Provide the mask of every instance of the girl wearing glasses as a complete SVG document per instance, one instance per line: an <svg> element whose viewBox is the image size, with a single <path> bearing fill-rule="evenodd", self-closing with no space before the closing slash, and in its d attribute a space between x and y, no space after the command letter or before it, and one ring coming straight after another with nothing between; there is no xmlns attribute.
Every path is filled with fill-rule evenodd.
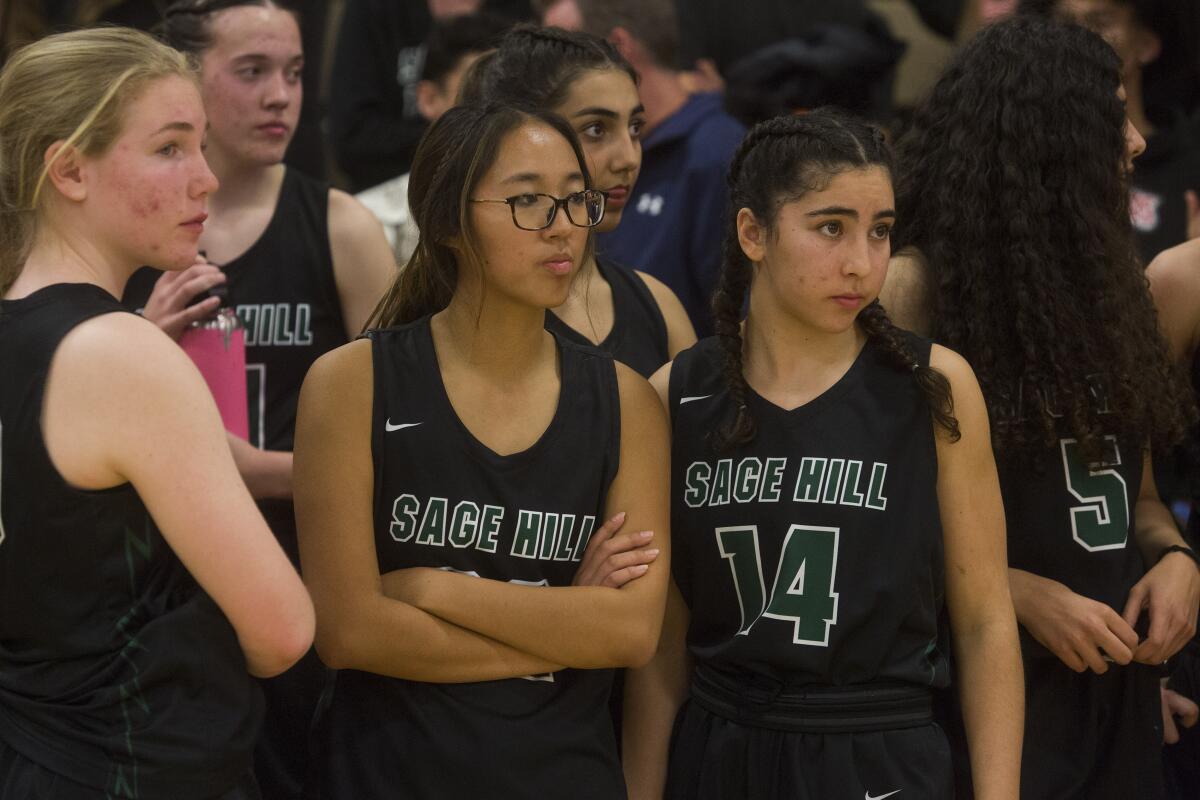
<svg viewBox="0 0 1200 800"><path fill-rule="evenodd" d="M638 93L636 72L611 44L593 35L522 25L509 33L494 53L484 57L468 77L462 92L464 103L494 102L539 108L559 114L576 130L594 182L607 194L606 212L594 231L601 234L616 229L641 167L640 133L645 117ZM677 296L662 281L598 255L590 255L582 265L566 301L547 314L547 327L574 342L595 345L647 377L697 339L689 319Z"/></svg>
<svg viewBox="0 0 1200 800"><path fill-rule="evenodd" d="M621 798L625 791L607 707L612 668L644 663L654 652L662 617L668 572L666 424L651 387L629 367L544 329L546 310L563 304L589 251L590 230L603 218L604 196L591 190L585 161L570 126L547 112L463 106L436 121L418 148L410 180L410 199L421 233L415 254L372 317L380 329L317 360L302 389L297 430L296 479L301 558L318 613L318 653L340 672L328 716L323 796L333 798L555 797Z"/></svg>

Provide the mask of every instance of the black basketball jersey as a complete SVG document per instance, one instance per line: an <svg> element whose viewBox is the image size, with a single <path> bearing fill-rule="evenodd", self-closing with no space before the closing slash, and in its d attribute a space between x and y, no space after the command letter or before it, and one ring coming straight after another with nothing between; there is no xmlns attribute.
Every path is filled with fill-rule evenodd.
<svg viewBox="0 0 1200 800"><path fill-rule="evenodd" d="M1143 446L1106 435L1100 461L1090 463L1080 451L1076 440L1066 433L1037 460L1006 464L1001 458L999 474L1007 521L1009 566L1063 583L1072 591L1105 603L1121 614L1130 589L1144 573L1141 555L1133 536L1135 504L1142 485ZM1021 631L1026 655L1053 657L1051 653ZM1092 399L1100 405L1102 418L1106 401L1101 380L1093 381ZM1017 387L1018 402L1011 407L1016 415L1027 404L1020 402L1021 393L1033 390L1029 387ZM1003 424L1006 420L993 420L993 424Z"/></svg>
<svg viewBox="0 0 1200 800"><path fill-rule="evenodd" d="M607 337L597 345L593 345L587 338L564 322L550 310L546 311L546 328L575 343L596 347L648 378L670 359L666 323L656 301L642 278L631 269L604 258L597 256L597 266L601 275L611 288L614 310L613 326Z"/></svg>
<svg viewBox="0 0 1200 800"><path fill-rule="evenodd" d="M372 333L375 384L372 439L375 470L375 540L380 572L419 566L454 570L488 579L532 585L569 586L587 543L602 514L607 493L618 468L620 425L616 375L611 356L558 339L562 383L556 413L540 440L523 452L500 457L476 439L455 414L442 382L428 317L408 325ZM341 800L383 797L624 798L624 787L607 707L612 671L565 669L552 674L469 684L439 684L408 681L350 670L340 671L328 719L329 745L328 796Z"/></svg>
<svg viewBox="0 0 1200 800"><path fill-rule="evenodd" d="M673 575L692 612L687 645L697 662L748 683L779 687L844 686L891 681L927 686L945 686L948 676L939 615L943 605L944 566L942 532L936 491L937 459L930 411L910 372L894 369L874 342L868 341L845 375L818 398L787 412L751 391L747 403L759 427L753 442L723 453L715 452L709 436L733 415L733 402L723 380L720 341L711 337L675 357L669 393L673 432L672 479ZM930 342L910 337L922 365L928 363Z"/></svg>
<svg viewBox="0 0 1200 800"><path fill-rule="evenodd" d="M91 284L57 284L18 300L0 302L0 477L0 740L29 760L114 798L208 799L230 789L248 769L261 715L261 698L249 675L232 627L170 550L129 483L103 491L84 491L68 485L51 462L42 434L41 415L48 368L60 341L77 325L96 316L125 310L111 295Z"/></svg>

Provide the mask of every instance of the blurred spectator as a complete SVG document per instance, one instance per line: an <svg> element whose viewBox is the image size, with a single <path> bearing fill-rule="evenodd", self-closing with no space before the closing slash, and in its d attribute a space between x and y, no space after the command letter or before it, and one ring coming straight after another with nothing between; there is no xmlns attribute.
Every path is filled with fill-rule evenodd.
<svg viewBox="0 0 1200 800"><path fill-rule="evenodd" d="M726 109L749 127L771 117L833 105L886 125L890 120L892 85L897 63L906 47L891 36L883 22L872 17L860 28L838 25L816 25L794 38L771 44L739 60L726 73Z"/></svg>
<svg viewBox="0 0 1200 800"><path fill-rule="evenodd" d="M1200 234L1200 120L1197 116L1200 100L1200 13L1196 0L1023 0L1022 12L1053 16L1081 24L1104 36L1123 60L1123 80L1129 117L1148 142L1144 153L1136 162L1132 181L1131 212L1141 254L1146 264L1162 251Z"/></svg>
<svg viewBox="0 0 1200 800"><path fill-rule="evenodd" d="M688 94L674 65L678 64L678 25L672 0L560 0L547 6L545 19L564 21L574 15L586 32L609 39L640 75L639 93L645 108L642 172L630 196L622 224L615 231L597 236L599 251L612 260L632 266L662 280L678 295L700 337L712 333L709 303L719 269L726 197L725 174L730 160L746 129L723 110L719 93Z"/></svg>
<svg viewBox="0 0 1200 800"><path fill-rule="evenodd" d="M425 56L421 77L415 88L415 101L421 118L428 123L432 123L455 104L461 81L474 62L484 53L494 48L511 23L508 19L484 12L457 16L435 22L425 45ZM399 264L406 264L417 243L419 232L410 211L407 197L409 177L407 173L359 193L357 197L382 223Z"/></svg>
<svg viewBox="0 0 1200 800"><path fill-rule="evenodd" d="M417 143L427 124L418 107L417 94L425 57L425 42L434 21L486 9L518 21L531 17L529 0L347 0L339 34L330 86L329 135L338 163L347 176L354 191L361 191L407 172Z"/></svg>

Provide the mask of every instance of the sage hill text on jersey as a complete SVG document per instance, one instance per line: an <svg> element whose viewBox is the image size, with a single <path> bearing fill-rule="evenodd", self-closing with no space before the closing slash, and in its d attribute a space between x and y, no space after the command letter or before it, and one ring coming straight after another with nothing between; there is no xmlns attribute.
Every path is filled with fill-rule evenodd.
<svg viewBox="0 0 1200 800"><path fill-rule="evenodd" d="M307 346L313 344L312 321L312 309L309 303L261 303L261 304L237 304L234 310L245 328L245 346Z"/></svg>
<svg viewBox="0 0 1200 800"><path fill-rule="evenodd" d="M395 497L388 533L394 541L432 547L478 550L483 553L507 555L515 558L553 562L579 562L595 527L595 516L523 509L516 510L514 521L505 507L466 500L455 502L443 497L429 497L423 501L409 492Z"/></svg>
<svg viewBox="0 0 1200 800"><path fill-rule="evenodd" d="M886 463L874 462L869 465L862 461L842 458L806 457L790 459L795 469L789 472L789 458L783 457L766 458L746 457L738 460L727 458L715 462L697 461L690 463L684 474L683 501L691 508L726 505L731 503L775 503L787 498L794 502L817 503L865 508L884 511L887 505L884 487L888 467Z"/></svg>

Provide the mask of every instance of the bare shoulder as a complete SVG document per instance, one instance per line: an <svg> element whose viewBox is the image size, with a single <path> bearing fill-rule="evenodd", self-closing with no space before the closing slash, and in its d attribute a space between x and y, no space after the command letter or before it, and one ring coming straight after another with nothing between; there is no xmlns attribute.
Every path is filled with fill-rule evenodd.
<svg viewBox="0 0 1200 800"><path fill-rule="evenodd" d="M665 409L669 408L669 392L670 378L673 361L671 361L659 368L649 379L650 384L657 394L662 405Z"/></svg>
<svg viewBox="0 0 1200 800"><path fill-rule="evenodd" d="M978 385L977 380L972 368L965 358L955 351L938 344L933 344L930 353L930 366L944 374L951 383L960 382Z"/></svg>
<svg viewBox="0 0 1200 800"><path fill-rule="evenodd" d="M660 280L642 271L635 270L636 275L645 283L661 313L668 328L668 345L669 353L672 358L680 352L695 343L697 338L689 316L674 291Z"/></svg>
<svg viewBox="0 0 1200 800"><path fill-rule="evenodd" d="M928 265L923 255L914 248L906 248L893 255L889 262L887 275L879 299L895 324L905 329L927 336L932 329L930 317L931 304Z"/></svg>
<svg viewBox="0 0 1200 800"><path fill-rule="evenodd" d="M1200 295L1200 239L1195 239L1166 250L1157 255L1146 269L1146 274L1157 297L1161 292L1172 296L1179 292L1189 295Z"/></svg>
<svg viewBox="0 0 1200 800"><path fill-rule="evenodd" d="M649 381L631 368L619 362L615 362L617 381L623 419L628 414L649 415L654 418L660 418L662 411L662 405L656 392Z"/></svg>
<svg viewBox="0 0 1200 800"><path fill-rule="evenodd" d="M152 389L170 393L176 390L183 392L195 387L202 380L191 361L175 342L154 324L132 313L115 312L94 317L77 326L64 338L55 355L53 368L55 375L71 381L100 382L111 392L131 391L137 394Z"/></svg>
<svg viewBox="0 0 1200 800"><path fill-rule="evenodd" d="M357 339L323 354L311 366L305 378L303 392L309 396L318 395L332 399L344 399L352 401L360 398L362 387L370 388L373 384L373 358L371 341L365 339Z"/></svg>
<svg viewBox="0 0 1200 800"><path fill-rule="evenodd" d="M371 230L379 225L378 220L362 202L346 192L332 187L328 195L328 210L329 228L331 237L348 235Z"/></svg>

